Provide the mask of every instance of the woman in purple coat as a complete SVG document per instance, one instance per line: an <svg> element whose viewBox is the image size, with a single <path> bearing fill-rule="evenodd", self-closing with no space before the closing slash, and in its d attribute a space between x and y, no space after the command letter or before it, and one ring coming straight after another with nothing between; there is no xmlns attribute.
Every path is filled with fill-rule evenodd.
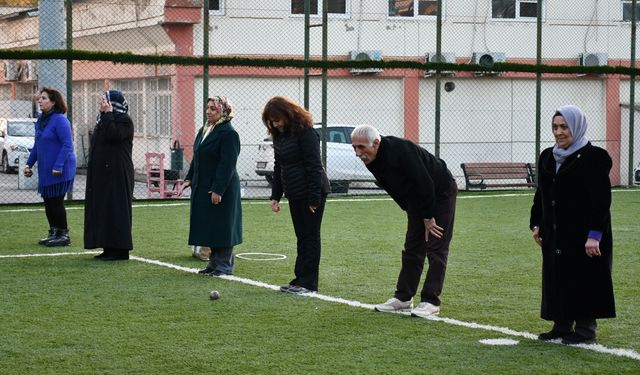
<svg viewBox="0 0 640 375"><path fill-rule="evenodd" d="M40 91L38 102L41 112L35 125L35 141L23 173L27 178L33 175L31 168L38 161L38 191L44 200L46 216L50 227L48 236L40 240L39 244L49 246L66 246L70 244L70 240L66 212L64 205L64 198L67 192L72 190L76 171L76 162L72 140L71 125L65 115L67 108L61 93L54 89L45 87Z"/></svg>

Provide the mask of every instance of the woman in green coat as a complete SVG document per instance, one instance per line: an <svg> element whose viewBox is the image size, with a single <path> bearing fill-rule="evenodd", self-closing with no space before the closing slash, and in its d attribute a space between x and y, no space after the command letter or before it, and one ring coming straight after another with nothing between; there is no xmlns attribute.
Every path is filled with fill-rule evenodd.
<svg viewBox="0 0 640 375"><path fill-rule="evenodd" d="M212 276L229 275L233 273L233 247L242 243L242 220L240 183L236 165L240 150L239 136L229 121L233 118L231 104L226 97L217 96L208 99L206 112L207 122L197 134L193 148L193 158L183 187L191 186L191 203L189 244L212 248L208 266L198 273Z"/></svg>

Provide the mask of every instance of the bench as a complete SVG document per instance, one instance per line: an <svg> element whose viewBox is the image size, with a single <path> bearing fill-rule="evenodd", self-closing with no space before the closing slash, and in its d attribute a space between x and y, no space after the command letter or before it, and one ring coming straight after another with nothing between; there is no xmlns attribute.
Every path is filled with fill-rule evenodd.
<svg viewBox="0 0 640 375"><path fill-rule="evenodd" d="M535 166L530 163L514 162L500 162L496 163L462 163L461 167L464 173L466 185L466 190L477 188L483 190L487 188L522 187L535 187Z"/></svg>

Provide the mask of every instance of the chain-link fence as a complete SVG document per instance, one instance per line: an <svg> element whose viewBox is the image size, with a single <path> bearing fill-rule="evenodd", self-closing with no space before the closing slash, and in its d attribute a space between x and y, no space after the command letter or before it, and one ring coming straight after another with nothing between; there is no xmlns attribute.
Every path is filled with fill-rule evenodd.
<svg viewBox="0 0 640 375"><path fill-rule="evenodd" d="M446 161L462 189L466 185L461 163L535 163L539 151L554 144L549 123L556 107L573 103L584 109L589 119L588 137L594 144L606 148L615 163L611 178L616 186L640 183L634 173L640 162L640 137L635 130L635 69L620 69L635 66L635 20L640 12L631 0L539 2L532 0L425 1L421 0L312 0L310 6L308 47L310 60L305 64L305 0L274 0L269 2L174 0L39 0L13 0L0 7L0 58L5 63L0 79L0 122L2 151L0 203L39 202L34 183L19 173L34 139L22 126L38 115L35 97L42 86L54 86L67 94L78 169L73 199L83 199L90 134L95 126L99 98L106 89L119 89L127 98L135 128L133 156L136 173L135 199L172 197L157 191L158 183L147 180L161 169L169 192L189 168L195 134L204 122L203 103L206 96L225 95L231 99L236 113L232 123L240 135L242 146L238 167L245 198L270 196L269 181L273 166L273 152L260 116L266 100L279 94L303 103L305 99L305 65L311 68L308 78L308 107L317 122L323 120L322 68L327 69L326 112L327 169L335 192L353 194L382 193L350 147L350 130L357 124L370 123L384 134L400 136L417 142ZM323 63L322 11L324 5L329 10L326 25L328 62ZM150 154L163 154L162 165L151 163Z"/></svg>

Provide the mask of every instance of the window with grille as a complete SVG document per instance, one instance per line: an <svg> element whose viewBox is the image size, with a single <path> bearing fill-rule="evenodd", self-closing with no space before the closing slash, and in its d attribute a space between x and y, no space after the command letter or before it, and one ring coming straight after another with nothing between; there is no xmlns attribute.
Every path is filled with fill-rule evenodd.
<svg viewBox="0 0 640 375"><path fill-rule="evenodd" d="M171 89L171 85L170 78L149 79L147 87L149 95L148 100L148 108L150 109L147 113L147 135L152 136L169 136L171 133L171 116L172 112Z"/></svg>
<svg viewBox="0 0 640 375"><path fill-rule="evenodd" d="M132 120L134 125L134 131L138 134L144 134L144 114L145 110L143 106L144 103L143 98L143 80L115 80L111 82L110 87L123 93L129 105L129 111L128 113Z"/></svg>

